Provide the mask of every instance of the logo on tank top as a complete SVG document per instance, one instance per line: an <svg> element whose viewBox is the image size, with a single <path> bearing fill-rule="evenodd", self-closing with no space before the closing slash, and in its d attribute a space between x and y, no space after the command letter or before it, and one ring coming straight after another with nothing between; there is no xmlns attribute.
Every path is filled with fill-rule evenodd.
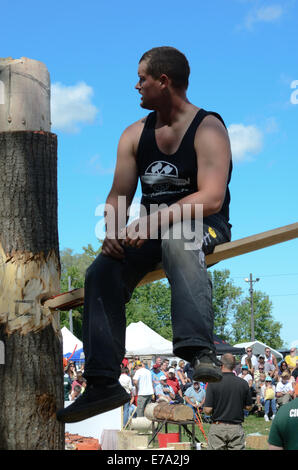
<svg viewBox="0 0 298 470"><path fill-rule="evenodd" d="M176 166L166 161L155 161L149 165L145 171L144 175L141 176L141 181L147 185L148 185L148 189L152 194L147 194L153 196L166 194L170 194L179 192L188 191L190 183L190 178L186 179L179 178L178 170Z"/></svg>

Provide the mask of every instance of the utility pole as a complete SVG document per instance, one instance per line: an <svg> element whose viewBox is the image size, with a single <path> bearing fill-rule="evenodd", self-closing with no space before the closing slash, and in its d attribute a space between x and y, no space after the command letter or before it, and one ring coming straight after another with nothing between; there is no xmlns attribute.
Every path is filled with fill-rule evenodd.
<svg viewBox="0 0 298 470"><path fill-rule="evenodd" d="M245 281L250 283L249 293L250 293L251 314L251 341L254 341L255 339L254 324L254 312L253 293L253 283L257 282L261 279L260 278L256 278L254 281L252 274L250 272L250 279L246 278Z"/></svg>

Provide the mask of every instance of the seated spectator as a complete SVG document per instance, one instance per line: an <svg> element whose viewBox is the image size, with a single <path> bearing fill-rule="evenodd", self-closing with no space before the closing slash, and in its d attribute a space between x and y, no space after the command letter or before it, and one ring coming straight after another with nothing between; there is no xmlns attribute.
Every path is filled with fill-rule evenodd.
<svg viewBox="0 0 298 470"><path fill-rule="evenodd" d="M180 360L178 364L178 367L176 371L176 375L178 379L182 392L184 392L191 384L191 380L187 377L185 372L184 371L185 362L186 361Z"/></svg>
<svg viewBox="0 0 298 470"><path fill-rule="evenodd" d="M185 373L187 378L192 382L193 378L193 373L194 371L192 365L191 367L191 363L187 362L185 366L184 367L184 373Z"/></svg>
<svg viewBox="0 0 298 470"><path fill-rule="evenodd" d="M239 361L235 359L235 366L233 370L234 375L238 376L242 371L241 361Z"/></svg>
<svg viewBox="0 0 298 470"><path fill-rule="evenodd" d="M188 387L184 394L184 397L186 405L192 408L194 416L195 417L197 410L199 410L204 407L203 406L205 401L206 392L201 387L199 382L195 381L194 381L190 387Z"/></svg>
<svg viewBox="0 0 298 470"><path fill-rule="evenodd" d="M177 362L178 361L175 360L171 361L170 367L175 369L176 371L177 366Z"/></svg>
<svg viewBox="0 0 298 470"><path fill-rule="evenodd" d="M238 377L242 378L247 381L248 384L250 388L252 387L253 383L253 378L249 372L248 367L249 366L245 365L243 366L242 367L242 371L238 376Z"/></svg>
<svg viewBox="0 0 298 470"><path fill-rule="evenodd" d="M263 368L266 375L270 375L273 379L275 377L275 373L279 372L278 371L278 368L270 361L265 361L265 356L263 355L259 355L258 360L259 366L261 365Z"/></svg>
<svg viewBox="0 0 298 470"><path fill-rule="evenodd" d="M73 390L75 386L80 386L82 390L80 391L82 392L85 390L86 386L86 380L83 376L82 372L78 371L80 372L77 372L77 376L75 380L72 383L72 390Z"/></svg>
<svg viewBox="0 0 298 470"><path fill-rule="evenodd" d="M262 409L261 396L262 394L261 389L264 384L265 386L265 380L266 376L265 373L261 372L256 380L254 381L256 394L256 402L257 410L259 413Z"/></svg>
<svg viewBox="0 0 298 470"><path fill-rule="evenodd" d="M170 368L168 372L167 384L173 389L175 396L175 401L178 403L183 403L183 395L180 387L179 382L175 374L175 370L174 368Z"/></svg>
<svg viewBox="0 0 298 470"><path fill-rule="evenodd" d="M296 361L296 366L294 370L293 368L292 374L291 374L294 379L295 383L297 381L298 375L298 358Z"/></svg>
<svg viewBox="0 0 298 470"><path fill-rule="evenodd" d="M256 356L252 354L252 347L247 347L246 349L246 353L241 359L241 366L247 365L245 359L247 358L251 360L251 366L256 370L258 367L258 361Z"/></svg>
<svg viewBox="0 0 298 470"><path fill-rule="evenodd" d="M287 364L290 371L291 372L293 371L296 366L296 361L298 361L298 357L296 353L296 348L294 347L290 349L290 354L285 357L285 361Z"/></svg>
<svg viewBox="0 0 298 470"><path fill-rule="evenodd" d="M281 376L281 381L278 382L276 386L276 396L278 405L281 406L286 403L293 399L294 395L294 391L292 383L290 381L290 374L286 371L284 371Z"/></svg>
<svg viewBox="0 0 298 470"><path fill-rule="evenodd" d="M72 391L69 397L70 401L73 401L80 396L81 392L81 386L77 385L76 384Z"/></svg>
<svg viewBox="0 0 298 470"><path fill-rule="evenodd" d="M288 367L288 363L287 365L286 361L282 361L279 366L278 376L280 380L283 372L288 372L289 376L291 373L289 368Z"/></svg>
<svg viewBox="0 0 298 470"><path fill-rule="evenodd" d="M259 359L259 364L257 370L255 370L253 377L253 379L255 383L259 381L261 373L262 374L266 376L265 371L265 367L264 358L262 363L262 361L260 361L260 356Z"/></svg>
<svg viewBox="0 0 298 470"><path fill-rule="evenodd" d="M272 383L272 378L268 375L265 380L265 384L261 386L261 404L264 405L264 410L265 412L264 417L265 421L269 421L269 414L270 408L271 406L272 414L272 418L270 419L274 419L276 412L275 386Z"/></svg>
<svg viewBox="0 0 298 470"><path fill-rule="evenodd" d="M167 384L167 377L163 374L160 378L160 383L156 386L155 393L157 401L166 401L170 402L175 400L175 394L173 388Z"/></svg>

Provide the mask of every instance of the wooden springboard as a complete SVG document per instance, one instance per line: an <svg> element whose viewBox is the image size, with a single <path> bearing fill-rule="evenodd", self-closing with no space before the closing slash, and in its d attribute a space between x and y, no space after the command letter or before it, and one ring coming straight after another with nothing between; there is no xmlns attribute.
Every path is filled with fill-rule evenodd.
<svg viewBox="0 0 298 470"><path fill-rule="evenodd" d="M206 261L208 267L220 261L231 258L287 241L298 238L298 222L267 231L240 239L216 246L213 253L206 256ZM65 293L59 294L48 299L43 302L44 307L56 310L68 310L83 305L84 301L84 288L80 288ZM165 273L160 263L156 269L145 276L138 285L139 286L164 278Z"/></svg>

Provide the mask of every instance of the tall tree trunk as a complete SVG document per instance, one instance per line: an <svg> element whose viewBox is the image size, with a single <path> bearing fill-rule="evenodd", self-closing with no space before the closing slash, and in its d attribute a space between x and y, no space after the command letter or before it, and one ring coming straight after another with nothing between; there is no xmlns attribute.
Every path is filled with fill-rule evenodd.
<svg viewBox="0 0 298 470"><path fill-rule="evenodd" d="M49 132L31 130L9 131L0 132L0 339L5 345L5 357L4 364L0 364L0 449L19 450L45 450L64 449L64 426L56 420L56 410L63 406L63 387L62 342L58 314L53 314L41 304L44 299L60 291L60 268L57 221L57 136ZM22 74L28 79L29 74Z"/></svg>

